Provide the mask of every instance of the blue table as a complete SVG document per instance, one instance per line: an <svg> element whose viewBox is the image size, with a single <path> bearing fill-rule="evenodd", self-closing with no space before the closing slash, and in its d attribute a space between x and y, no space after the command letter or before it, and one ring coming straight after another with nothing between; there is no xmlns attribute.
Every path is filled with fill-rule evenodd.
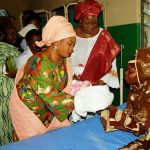
<svg viewBox="0 0 150 150"><path fill-rule="evenodd" d="M98 115L94 117L77 123L76 123L69 127L64 128L55 130L42 135L30 138L29 139L10 144L0 147L0 150L116 150L116 148L121 147L134 140L139 138L128 132L121 131L117 131L106 133L104 131Z"/></svg>

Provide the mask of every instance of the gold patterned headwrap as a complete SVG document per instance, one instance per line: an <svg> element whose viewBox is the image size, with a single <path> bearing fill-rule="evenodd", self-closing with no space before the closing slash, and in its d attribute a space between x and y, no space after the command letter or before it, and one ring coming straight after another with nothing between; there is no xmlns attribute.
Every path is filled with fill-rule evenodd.
<svg viewBox="0 0 150 150"><path fill-rule="evenodd" d="M135 64L137 72L138 81L140 85L144 83L145 81L150 79L150 48L142 48L144 49L139 49L136 54L135 60L136 62Z"/></svg>
<svg viewBox="0 0 150 150"><path fill-rule="evenodd" d="M49 46L54 42L70 37L76 36L76 34L74 30L72 25L68 21L65 17L61 16L53 16L53 18L52 16L44 27L42 33L42 41L38 42L36 40L36 45L40 47L44 46L45 45Z"/></svg>

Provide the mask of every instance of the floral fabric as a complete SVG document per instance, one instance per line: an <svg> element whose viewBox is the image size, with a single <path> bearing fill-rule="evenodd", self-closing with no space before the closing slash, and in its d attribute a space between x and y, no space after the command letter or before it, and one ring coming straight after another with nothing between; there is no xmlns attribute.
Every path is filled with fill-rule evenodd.
<svg viewBox="0 0 150 150"><path fill-rule="evenodd" d="M3 42L0 42L0 145L9 144L7 143L13 142L13 129L11 120L10 116L9 107L9 98L14 84L14 80L10 78L9 78L5 75L6 71L6 65L7 59L11 57L15 62L15 60L19 54L18 49L13 46Z"/></svg>
<svg viewBox="0 0 150 150"><path fill-rule="evenodd" d="M40 53L36 55L30 58L30 59L25 67L24 72L23 78L21 79L17 85L18 94L23 103L31 110L33 111L38 118L42 121L45 126L48 126L51 122L54 116L61 122L65 120L73 109L74 109L74 106L73 97L64 92L62 92L64 88L65 88L67 84L68 78L66 67L66 61L60 66L56 65L50 61L46 55L41 53Z"/></svg>

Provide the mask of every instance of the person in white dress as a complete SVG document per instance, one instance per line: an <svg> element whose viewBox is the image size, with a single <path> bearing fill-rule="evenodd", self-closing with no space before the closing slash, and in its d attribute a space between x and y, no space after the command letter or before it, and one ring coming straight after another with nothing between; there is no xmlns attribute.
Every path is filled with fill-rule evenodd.
<svg viewBox="0 0 150 150"><path fill-rule="evenodd" d="M113 102L114 96L109 90L109 87L114 88L119 88L119 81L117 71L116 62L116 58L120 51L119 47L108 32L107 30L98 27L97 20L98 22L98 16L102 9L102 5L95 1L89 0L91 1L78 2L75 9L75 19L80 21L80 25L75 28L76 35L76 43L73 54L71 56L71 61L73 70L74 78L72 89L72 93L75 97L75 110L72 115L73 121L75 122L79 120L81 116L86 118L88 112L97 113L95 112L106 108Z"/></svg>

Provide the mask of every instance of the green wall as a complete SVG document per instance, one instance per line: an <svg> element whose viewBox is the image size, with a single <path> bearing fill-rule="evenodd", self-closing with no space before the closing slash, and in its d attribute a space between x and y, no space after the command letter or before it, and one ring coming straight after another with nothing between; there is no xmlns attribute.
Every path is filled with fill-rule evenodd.
<svg viewBox="0 0 150 150"><path fill-rule="evenodd" d="M128 61L132 58L135 53L136 49L140 48L141 46L140 41L140 34L141 30L140 23L136 23L132 24L129 24L117 26L108 27L107 29L112 36L119 45L123 44L124 46L124 50L122 52L122 65L124 73L126 69ZM120 99L120 91L118 90L111 90L114 92L115 96L114 103L115 105L119 105ZM123 92L124 102L126 101L129 87L130 86L126 85L125 80L124 83ZM120 74L119 70L121 66L121 53L120 53L117 58L117 62L118 74L119 72L118 76L120 76Z"/></svg>

